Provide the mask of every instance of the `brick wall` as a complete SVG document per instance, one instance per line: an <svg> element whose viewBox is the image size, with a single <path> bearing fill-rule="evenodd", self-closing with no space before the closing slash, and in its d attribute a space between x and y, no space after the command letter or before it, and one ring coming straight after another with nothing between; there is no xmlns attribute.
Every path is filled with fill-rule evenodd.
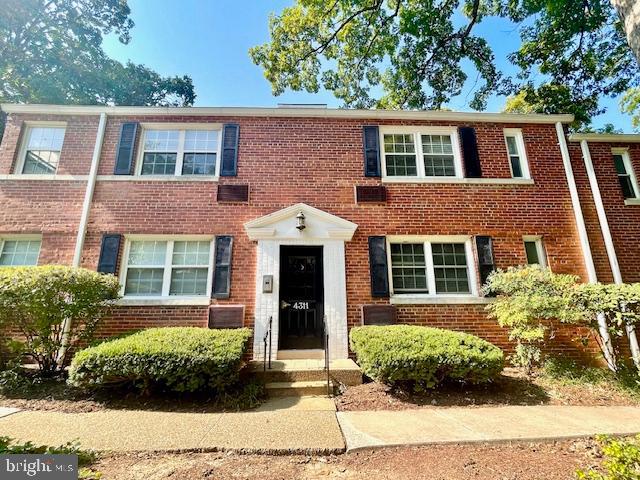
<svg viewBox="0 0 640 480"><path fill-rule="evenodd" d="M522 128L534 185L438 184L388 184L388 202L383 205L355 205L353 185L380 184L380 179L363 177L362 125L405 125L409 122L343 119L160 116L135 118L108 117L99 175L112 175L120 126L123 121L160 122L236 122L240 124L238 177L222 177L219 182L250 184L249 204L218 203L215 182L171 181L130 181L102 180L97 183L81 265L96 269L102 233L132 234L232 234L234 239L231 297L227 300L212 300L212 303L245 304L245 325L253 325L257 245L246 237L243 223L300 201L359 224L353 240L346 243L348 326L359 325L361 304L388 302L370 297L367 237L371 235L489 235L493 238L497 264L500 268L525 262L522 235L542 235L551 268L555 271L586 275L554 125L465 124L476 127L483 177L510 178L510 172L502 128ZM85 182L30 182L13 180L0 182L0 199L11 207L0 211L0 233L21 231L44 232L41 261L71 262ZM399 307L401 321L465 330L509 347L504 332L485 316L482 305L419 305ZM104 330L108 334L155 325L206 325L206 307L119 307ZM88 173L98 117L66 117L68 128L59 167L77 176ZM11 115L0 154L0 174L10 172L23 120L44 120L41 116ZM553 349L576 352L575 344L556 338L548 346ZM462 126L455 122L411 122L422 125Z"/></svg>

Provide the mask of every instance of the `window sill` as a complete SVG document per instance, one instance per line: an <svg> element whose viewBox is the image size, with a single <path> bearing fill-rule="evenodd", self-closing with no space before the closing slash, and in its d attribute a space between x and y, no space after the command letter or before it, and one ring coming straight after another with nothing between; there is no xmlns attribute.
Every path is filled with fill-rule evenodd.
<svg viewBox="0 0 640 480"><path fill-rule="evenodd" d="M3 175L0 175L0 180L7 180L30 181L88 181L88 175L77 175L55 174L51 175L47 174L7 174Z"/></svg>
<svg viewBox="0 0 640 480"><path fill-rule="evenodd" d="M220 176L192 175L113 175L97 175L97 181L118 181L141 182L218 182Z"/></svg>
<svg viewBox="0 0 640 480"><path fill-rule="evenodd" d="M640 198L632 198L628 199L625 199L625 205L630 206L640 206Z"/></svg>
<svg viewBox="0 0 640 480"><path fill-rule="evenodd" d="M426 305L435 304L449 305L456 304L487 304L493 302L493 298L482 297L470 295L450 296L437 296L415 295L392 295L390 298L390 303L398 305L418 305L422 304Z"/></svg>
<svg viewBox="0 0 640 480"><path fill-rule="evenodd" d="M415 177L382 177L382 183L392 184L397 183L422 184L477 184L500 185L534 185L533 179L519 178L474 178L440 177L417 178Z"/></svg>
<svg viewBox="0 0 640 480"><path fill-rule="evenodd" d="M201 306L208 306L211 302L209 297L152 297L148 298L140 297L122 297L116 304L120 306Z"/></svg>

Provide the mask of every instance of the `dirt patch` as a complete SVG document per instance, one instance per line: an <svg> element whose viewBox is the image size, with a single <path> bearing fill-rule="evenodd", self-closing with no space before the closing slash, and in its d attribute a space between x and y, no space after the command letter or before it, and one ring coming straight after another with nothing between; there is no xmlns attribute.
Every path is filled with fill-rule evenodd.
<svg viewBox="0 0 640 480"><path fill-rule="evenodd" d="M486 480L493 479L526 480L536 479L555 480L574 478L576 468L596 467L601 463L597 447L592 440L545 443L485 444L433 446L366 451L329 457L240 455L224 453L137 455L120 455L103 458L93 467L103 473L105 478L117 480L212 479L278 479L289 478L312 479L320 478L339 479L427 479Z"/></svg>
<svg viewBox="0 0 640 480"><path fill-rule="evenodd" d="M414 393L372 382L357 386L348 387L336 400L338 411L373 410L398 410L442 406L556 405L586 406L639 405L639 399L619 389L611 388L611 384L569 384L542 377L528 379L517 369L507 368L495 382L484 386L477 386L454 384L445 384L431 391Z"/></svg>

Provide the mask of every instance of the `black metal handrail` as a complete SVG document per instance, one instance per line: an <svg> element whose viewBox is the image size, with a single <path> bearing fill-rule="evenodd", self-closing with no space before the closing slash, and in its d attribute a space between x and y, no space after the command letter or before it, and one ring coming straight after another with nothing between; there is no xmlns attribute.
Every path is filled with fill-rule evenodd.
<svg viewBox="0 0 640 480"><path fill-rule="evenodd" d="M325 357L325 366L327 381L327 395L331 397L332 391L331 393L330 374L330 366L329 343L329 333L326 314L323 319L324 321L324 333L325 347L324 351Z"/></svg>
<svg viewBox="0 0 640 480"><path fill-rule="evenodd" d="M272 318L274 317L270 316L267 329L263 338L263 344L264 348L263 352L263 369L266 373L268 363L268 369L271 369L272 344ZM268 361L267 358L267 339L268 341Z"/></svg>

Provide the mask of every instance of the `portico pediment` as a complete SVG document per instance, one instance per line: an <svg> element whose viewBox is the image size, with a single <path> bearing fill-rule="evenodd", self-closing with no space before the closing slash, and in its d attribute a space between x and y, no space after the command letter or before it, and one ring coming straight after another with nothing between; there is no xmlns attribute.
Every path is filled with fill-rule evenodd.
<svg viewBox="0 0 640 480"><path fill-rule="evenodd" d="M302 203L299 203L245 223L244 227L251 240L268 239L332 239L350 241L358 225L354 223L324 211ZM298 216L301 212L303 216L304 229L297 228L299 224Z"/></svg>

